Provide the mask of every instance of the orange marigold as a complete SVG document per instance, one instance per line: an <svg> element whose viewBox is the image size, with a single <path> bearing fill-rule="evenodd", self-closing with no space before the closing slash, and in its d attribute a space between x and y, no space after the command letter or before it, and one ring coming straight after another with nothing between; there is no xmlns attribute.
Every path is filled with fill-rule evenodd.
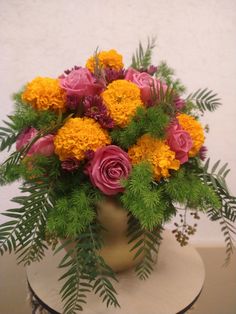
<svg viewBox="0 0 236 314"><path fill-rule="evenodd" d="M192 157L194 157L198 153L204 142L204 132L203 128L199 122L193 117L186 114L181 114L177 116L179 123L184 130L187 131L192 139L193 143L193 146L189 152L189 156Z"/></svg>
<svg viewBox="0 0 236 314"><path fill-rule="evenodd" d="M98 59L99 61L99 65L102 67L108 67L118 71L122 69L124 66L123 62L123 58L121 54L119 54L116 50L112 49L113 50L106 51L102 51L97 54ZM94 56L92 56L87 60L86 65L86 67L92 72L94 72L95 64L95 60Z"/></svg>
<svg viewBox="0 0 236 314"><path fill-rule="evenodd" d="M94 120L90 118L69 118L66 122L58 131L54 139L55 153L59 156L60 160L64 160L68 158L72 158L74 157L79 160L85 159L85 153L87 150L91 150L95 151L99 148L111 143L111 140L106 130L102 129L100 125Z"/></svg>
<svg viewBox="0 0 236 314"><path fill-rule="evenodd" d="M175 159L175 152L171 151L169 146L163 141L153 138L150 135L146 134L137 140L137 144L131 147L128 152L130 158L133 164L136 164L142 161L146 160L150 162L153 168L155 179L159 181L163 177L169 177L169 169L178 170L180 166L179 160Z"/></svg>
<svg viewBox="0 0 236 314"><path fill-rule="evenodd" d="M115 124L121 127L125 127L129 123L131 119L135 114L138 107L143 105L140 94L140 90L138 86L131 82L124 80L116 80L109 84L106 90L101 95L105 105L107 108L110 115L115 122Z"/></svg>
<svg viewBox="0 0 236 314"><path fill-rule="evenodd" d="M64 90L60 87L58 78L56 79L45 77L37 77L28 83L25 90L22 95L22 100L31 105L38 110L48 110L61 111L65 111L66 105L66 95Z"/></svg>

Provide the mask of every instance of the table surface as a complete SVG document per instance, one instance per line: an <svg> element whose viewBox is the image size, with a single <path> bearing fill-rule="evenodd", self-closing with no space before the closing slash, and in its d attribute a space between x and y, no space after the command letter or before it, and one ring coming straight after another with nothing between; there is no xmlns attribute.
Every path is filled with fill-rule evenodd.
<svg viewBox="0 0 236 314"><path fill-rule="evenodd" d="M121 308L115 308L111 307L107 309L105 304L102 303L98 296L92 294L88 294L87 303L84 307L84 314L111 314L115 313L120 314L175 314L181 312L191 304L198 296L203 286L205 274L204 266L201 258L195 249L191 246L181 247L174 237L169 231L164 231L163 240L159 252L158 261L149 279L145 281L140 281L131 270L118 274L119 283L115 284L118 294L118 298ZM56 267L63 256L63 251L54 256L49 249L41 263L34 263L27 268L27 275L30 286L36 296L41 300L50 308L62 314L63 310L59 292L63 282L58 282L58 278L62 275L62 270Z"/></svg>

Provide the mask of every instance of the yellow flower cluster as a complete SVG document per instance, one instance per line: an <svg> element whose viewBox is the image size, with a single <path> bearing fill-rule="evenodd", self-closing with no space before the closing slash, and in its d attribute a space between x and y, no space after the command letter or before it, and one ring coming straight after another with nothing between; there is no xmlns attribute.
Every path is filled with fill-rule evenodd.
<svg viewBox="0 0 236 314"><path fill-rule="evenodd" d="M194 157L198 153L204 142L204 131L200 123L193 117L186 114L181 114L177 116L179 123L185 131L187 131L192 139L193 143L193 146L189 152L189 156L192 157Z"/></svg>
<svg viewBox="0 0 236 314"><path fill-rule="evenodd" d="M55 152L59 156L60 160L64 160L68 158L72 158L74 157L79 160L85 159L85 153L87 150L91 150L95 151L99 148L111 143L111 140L107 132L94 120L90 118L70 118L58 131L56 135L54 140Z"/></svg>
<svg viewBox="0 0 236 314"><path fill-rule="evenodd" d="M98 59L99 63L100 66L105 68L108 67L118 71L122 69L124 67L122 55L119 54L116 50L112 49L113 50L106 51L102 51L97 54ZM95 60L94 56L93 56L89 58L86 63L86 67L92 72L94 72L95 64Z"/></svg>
<svg viewBox="0 0 236 314"><path fill-rule="evenodd" d="M155 179L159 181L163 177L169 177L169 169L178 170L180 166L179 160L175 159L175 152L171 151L169 146L162 141L152 138L150 135L146 134L137 140L137 144L131 147L128 152L130 158L133 164L136 164L140 162L145 160L149 161L152 165Z"/></svg>
<svg viewBox="0 0 236 314"><path fill-rule="evenodd" d="M50 109L56 111L65 111L66 101L66 95L64 91L59 84L59 80L46 77L37 77L28 83L25 90L22 95L22 100L28 103L38 110L48 110Z"/></svg>
<svg viewBox="0 0 236 314"><path fill-rule="evenodd" d="M117 80L109 84L106 90L101 95L105 105L110 115L115 122L115 124L121 127L125 127L129 123L131 119L135 114L138 107L143 105L140 95L140 90L137 85L131 82L124 80Z"/></svg>

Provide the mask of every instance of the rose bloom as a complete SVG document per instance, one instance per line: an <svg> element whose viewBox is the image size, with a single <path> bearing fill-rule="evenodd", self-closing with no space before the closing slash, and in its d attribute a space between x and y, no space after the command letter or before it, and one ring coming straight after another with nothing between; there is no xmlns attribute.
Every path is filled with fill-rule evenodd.
<svg viewBox="0 0 236 314"><path fill-rule="evenodd" d="M144 103L148 105L152 102L152 91L153 87L156 91L157 96L158 95L160 91L161 85L164 93L165 93L167 89L167 85L158 80L154 78L149 74L145 72L140 73L140 72L132 68L129 68L126 73L125 78L125 79L134 83L140 88L141 92L141 97Z"/></svg>
<svg viewBox="0 0 236 314"><path fill-rule="evenodd" d="M18 135L16 142L16 149L19 150L22 148L32 140L38 133L38 132L35 128L29 127L31 128L27 128Z"/></svg>
<svg viewBox="0 0 236 314"><path fill-rule="evenodd" d="M50 134L47 135L38 139L30 148L26 155L31 156L35 154L40 154L46 156L51 156L54 152L54 135ZM19 135L16 142L16 149L19 150L21 149L31 141L38 133L38 131L34 128L28 128Z"/></svg>
<svg viewBox="0 0 236 314"><path fill-rule="evenodd" d="M182 164L188 161L188 154L193 145L192 139L191 138L188 132L184 131L178 123L175 123L169 128L168 133L167 144L169 145L170 149L176 153L176 157L180 162Z"/></svg>
<svg viewBox="0 0 236 314"><path fill-rule="evenodd" d="M95 153L93 159L89 163L85 171L89 176L92 183L95 186L105 194L108 195L114 195L125 190L121 185L120 180L123 178L127 178L130 173L132 168L131 163L129 157L127 153L117 146L113 145L110 145L105 147L99 148Z"/></svg>
<svg viewBox="0 0 236 314"><path fill-rule="evenodd" d="M92 96L99 93L103 90L104 86L101 82L97 82L96 79L88 69L84 68L78 68L80 69L75 69L70 72L67 76L61 76L59 79L61 88L65 90L67 94L71 96L74 95L82 97L87 96Z"/></svg>

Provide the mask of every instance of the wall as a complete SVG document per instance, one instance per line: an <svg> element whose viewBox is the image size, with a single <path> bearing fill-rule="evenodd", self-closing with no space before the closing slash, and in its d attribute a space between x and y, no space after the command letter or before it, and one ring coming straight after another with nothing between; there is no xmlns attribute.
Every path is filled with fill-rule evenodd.
<svg viewBox="0 0 236 314"><path fill-rule="evenodd" d="M236 64L235 60L236 42L235 36L236 26L236 2L232 0L171 0L146 1L114 0L51 0L47 1L39 0L0 0L0 76L1 80L0 89L0 118L3 119L12 110L11 94L19 89L24 83L38 75L55 77L60 74L63 70L76 64L84 64L87 57L91 55L98 45L101 49L117 48L124 56L126 64L130 63L131 54L137 46L139 40L145 41L148 36L156 35L158 44L153 57L154 64L164 59L176 70L177 74L187 86L189 91L195 90L201 87L208 87L218 92L225 106L213 114L207 114L205 121L211 125L211 131L207 139L207 144L212 161L220 159L228 161L232 170L228 178L230 188L232 192L236 194L236 184L234 179L236 174L235 138L236 130L235 118L236 114L235 100L236 96ZM193 242L203 245L221 245L223 241L218 224L213 224L203 217ZM17 185L1 188L1 212L10 206L9 199L17 193Z"/></svg>

